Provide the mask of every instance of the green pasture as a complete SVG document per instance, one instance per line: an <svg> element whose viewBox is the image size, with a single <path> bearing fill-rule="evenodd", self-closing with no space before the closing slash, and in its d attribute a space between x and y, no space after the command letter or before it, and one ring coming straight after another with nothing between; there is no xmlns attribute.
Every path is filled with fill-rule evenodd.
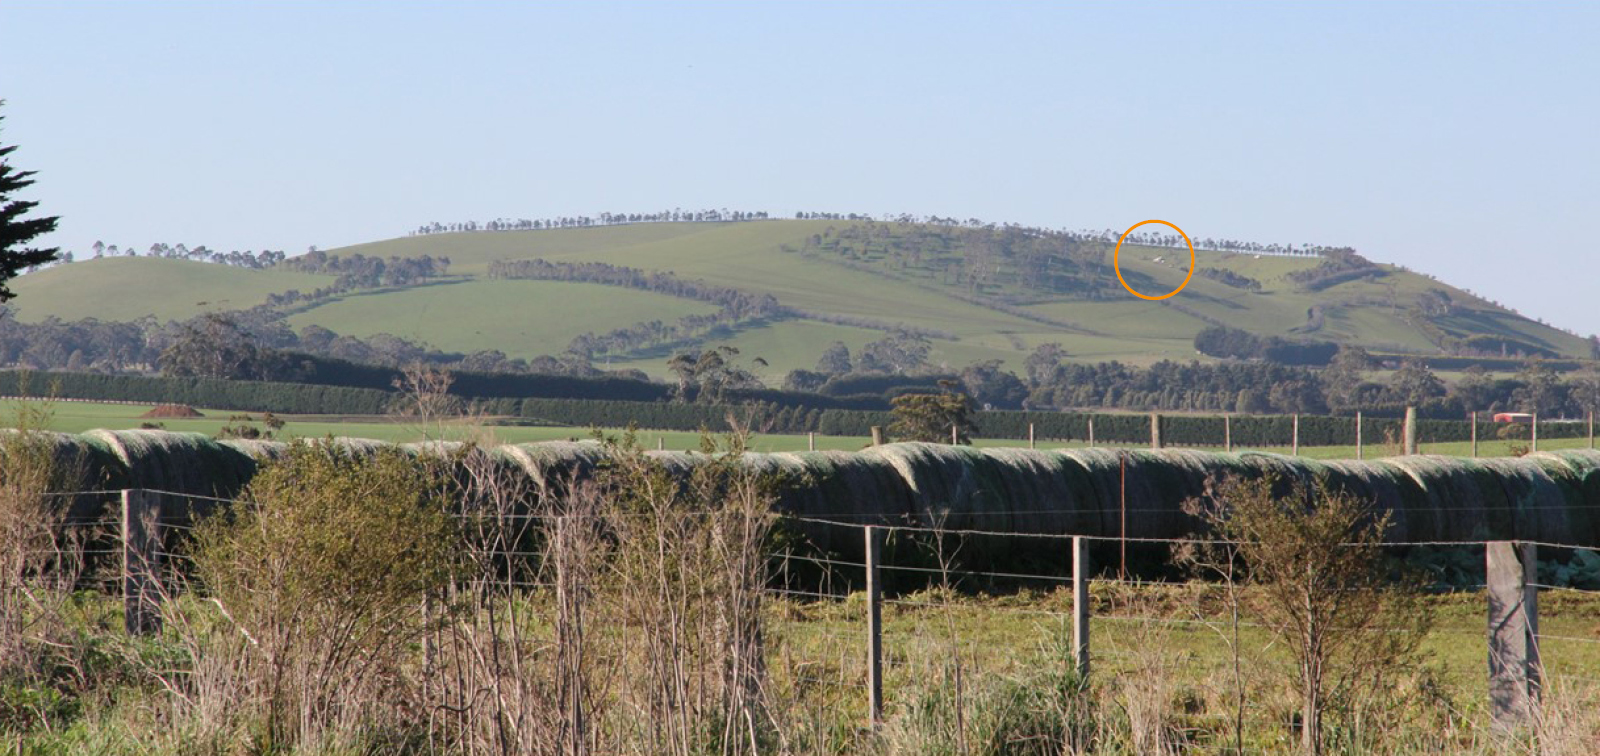
<svg viewBox="0 0 1600 756"><path fill-rule="evenodd" d="M955 594L934 590L889 598L883 610L884 696L891 715L917 705L927 679L949 676L956 665L973 690L1004 679L1024 678L1046 666L1070 665L1072 597L1062 580L1071 577L1065 557L1054 581L1040 579L1033 587L991 595L964 593L967 580L957 571L950 575ZM1174 700L1192 700L1214 717L1225 711L1232 678L1229 623L1217 607L1217 587L1194 584L1145 584L1134 586L1098 581L1092 583L1091 672L1102 684L1162 677ZM839 601L776 602L771 634L792 667L836 683L858 712L865 706L865 595L856 592ZM1478 590L1427 598L1435 623L1422 645L1420 669L1439 686L1434 695L1442 695L1458 713L1482 716L1488 707L1486 596ZM1550 689L1556 696L1567 692L1572 680L1591 681L1600 675L1600 594L1553 589L1540 594L1541 657ZM1247 730L1258 747L1291 745L1289 728L1258 707L1276 686L1284 686L1293 663L1262 629L1246 620L1240 632L1240 664L1255 703L1247 713ZM1209 610L1199 610L1201 593L1210 593Z"/></svg>
<svg viewBox="0 0 1600 756"><path fill-rule="evenodd" d="M470 440L488 444L518 443L591 438L594 432L589 427L494 425L493 421L450 421L425 425L412 420L379 416L282 415L287 424L275 436L286 439L343 436L399 442L439 439ZM0 400L0 426L17 425L20 408L47 417L46 429L74 433L95 429L134 429L145 423L158 423L166 430L217 435L225 425L239 424L233 418L247 413L256 427L265 430L261 414L215 409L198 409L205 417L188 419L145 419L140 416L155 406L66 401L43 403ZM639 443L645 447L678 450L698 449L701 435L693 431L638 430ZM804 451L813 440L802 434L756 434L751 440L752 450L765 452ZM815 435L814 442L818 450L858 450L870 445L868 437ZM1472 450L1469 442L1430 442L1425 438L1420 440L1421 453L1468 457ZM1319 459L1355 459L1355 446L1302 446L1299 455ZM1479 442L1479 456L1510 456L1513 446L1526 446L1528 442L1484 439ZM1581 438L1541 440L1540 450L1588 448L1589 440ZM1363 447L1363 456L1370 459L1399 454L1398 447L1372 442ZM1085 441L1038 438L1037 449L1083 448ZM1025 447L1024 439L976 439L979 447ZM1250 450L1290 454L1290 445L1234 448L1236 452ZM609 435L621 434L623 429L602 429ZM1128 448L1146 448L1141 445L1124 444ZM1220 445L1202 448L1220 450Z"/></svg>
<svg viewBox="0 0 1600 756"><path fill-rule="evenodd" d="M1161 303L1124 296L1095 301L1014 290L1011 284L997 283L999 293L1023 295L1018 308L1051 324L970 302L967 286L948 280L934 260L893 262L874 252L847 263L831 251L801 252L810 236L861 225L853 221L785 221L646 224L534 231L454 233L409 236L329 250L330 254L411 257L425 254L451 258L451 282L348 296L291 315L291 326L320 325L339 333L363 336L386 333L422 340L438 349L461 352L496 349L521 358L561 352L573 336L713 311L712 305L648 292L580 283L486 280L491 261L537 258L566 262L600 262L657 271L779 297L784 304L804 311L950 334L933 342L932 363L957 368L978 360L1002 359L1015 371L1032 349L1046 342L1060 342L1072 360L1148 363L1161 359L1194 359L1193 335L1218 321L1260 334L1296 335L1314 306L1325 315L1321 329L1301 335L1422 354L1438 349L1410 312L1419 294L1430 289L1446 292L1457 312L1434 319L1441 331L1458 337L1480 332L1515 337L1570 355L1587 355L1583 339L1516 315L1425 276L1392 268L1375 280L1349 281L1319 292L1304 292L1283 276L1315 266L1320 260L1201 251L1197 266L1228 269L1261 281L1262 292L1245 291L1196 275L1178 296ZM17 279L17 312L27 322L45 318L129 320L151 314L161 320L260 304L269 293L327 285L331 277L142 257L118 257L52 267ZM767 361L769 383L795 368L811 368L826 345L838 339L854 348L881 337L880 330L805 320L749 325L706 338L700 346L730 344ZM1173 290L1186 276L1189 255L1178 250L1127 245L1118 257L1125 276L1151 295ZM664 376L667 348L612 361Z"/></svg>
<svg viewBox="0 0 1600 756"><path fill-rule="evenodd" d="M468 280L427 285L391 292L347 295L289 317L288 324L297 329L312 324L339 323L336 332L363 337L386 333L461 352L498 349L509 356L527 358L564 352L573 337L586 331L600 334L652 319L670 323L686 315L715 313L714 305L658 294L593 284L518 280Z"/></svg>
<svg viewBox="0 0 1600 756"><path fill-rule="evenodd" d="M263 303L268 295L294 289L307 291L332 284L335 277L276 270L252 270L219 264L148 257L117 257L87 260L45 269L16 278L11 284L18 297L6 305L23 322L37 322L52 316L68 322L88 318L110 321L130 321L152 315L159 320L186 319L205 312L244 309Z"/></svg>

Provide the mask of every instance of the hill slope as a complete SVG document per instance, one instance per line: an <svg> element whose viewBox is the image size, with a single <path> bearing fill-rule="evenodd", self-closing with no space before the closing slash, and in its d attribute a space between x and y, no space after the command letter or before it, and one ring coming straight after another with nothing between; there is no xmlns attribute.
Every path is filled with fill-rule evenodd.
<svg viewBox="0 0 1600 756"><path fill-rule="evenodd" d="M776 297L785 314L724 324L689 337L597 353L596 362L662 374L666 357L682 347L730 344L770 362L769 380L795 367L810 368L829 343L842 340L854 351L899 326L931 334L931 362L957 367L982 359L1001 359L1016 371L1030 350L1058 341L1075 361L1120 360L1137 363L1196 357L1191 340L1206 325L1224 324L1258 334L1353 343L1375 350L1435 355L1470 344L1482 352L1500 347L1587 358L1585 340L1523 318L1441 282L1394 267L1361 262L1344 271L1324 257L1281 257L1200 251L1196 273L1181 294L1164 302L1140 301L1121 289L1111 272L1109 245L1053 239L1014 230L985 231L918 224L798 220L733 223L663 223L533 231L453 233L406 237L327 251L336 256L450 257L449 282L338 297L303 308L288 318L297 328L311 323L357 337L387 332L453 351L501 350L513 358L560 353L580 333L600 334L650 321L672 322L717 311L715 304L653 291L570 281L490 279L494 262L540 259L559 264L606 263ZM18 279L19 318L179 318L209 309L249 307L276 292L326 285L332 277L145 258L115 258L52 268ZM1185 279L1188 251L1129 244L1118 257L1124 278L1146 293L1168 292Z"/></svg>

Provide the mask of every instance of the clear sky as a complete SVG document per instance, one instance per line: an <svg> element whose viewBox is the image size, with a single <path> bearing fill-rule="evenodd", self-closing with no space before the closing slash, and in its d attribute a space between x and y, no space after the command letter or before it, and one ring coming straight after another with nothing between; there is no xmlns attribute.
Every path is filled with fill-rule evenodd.
<svg viewBox="0 0 1600 756"><path fill-rule="evenodd" d="M1149 217L1172 221L1192 234L1271 242L1351 245L1374 259L1420 269L1582 334L1600 332L1600 249L1586 236L1600 210L1600 4L1498 4L640 3L90 3L2 0L0 13L0 92L15 165L40 172L31 196L64 219L52 242L81 252L96 240L144 249L156 241L232 249L302 250L398 236L425 222L685 208L927 213L1070 228L1123 228Z"/></svg>

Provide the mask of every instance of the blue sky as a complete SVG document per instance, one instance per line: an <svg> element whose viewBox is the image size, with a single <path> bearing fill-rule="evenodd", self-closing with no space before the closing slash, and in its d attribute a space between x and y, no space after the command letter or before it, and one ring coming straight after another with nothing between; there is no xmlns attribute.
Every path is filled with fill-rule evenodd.
<svg viewBox="0 0 1600 756"><path fill-rule="evenodd" d="M17 166L40 171L31 195L64 221L52 242L81 251L97 240L145 248L155 241L295 252L398 235L424 222L699 207L927 213L1073 228L1122 228L1149 217L1173 221L1194 236L1352 245L1372 258L1431 273L1581 334L1600 332L1598 249L1586 235L1600 208L1600 51L1600 4L1104 4L752 3L748 4L338 3L90 3L5 0L0 6L0 95Z"/></svg>

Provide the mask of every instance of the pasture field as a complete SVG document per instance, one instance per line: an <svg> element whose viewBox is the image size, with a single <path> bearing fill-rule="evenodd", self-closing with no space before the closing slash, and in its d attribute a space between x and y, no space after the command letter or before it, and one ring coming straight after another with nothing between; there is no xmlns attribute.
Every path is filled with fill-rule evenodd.
<svg viewBox="0 0 1600 756"><path fill-rule="evenodd" d="M653 347L611 357L609 364L664 375L666 358L677 349L731 344L770 363L762 375L773 385L793 368L811 368L826 345L842 340L854 350L896 326L914 326L936 333L930 363L956 369L978 360L1001 359L1014 371L1035 347L1059 342L1073 361L1117 360L1143 365L1162 359L1209 359L1195 353L1191 339L1208 324L1223 323L1259 334L1336 340L1382 351L1434 354L1438 333L1506 335L1568 355L1588 355L1584 340L1507 311L1434 279L1387 265L1379 278L1348 281L1320 291L1305 291L1283 276L1318 265L1318 259L1200 251L1196 263L1258 279L1261 291L1246 291L1196 274L1180 295L1166 302L1137 301L1130 295L1098 300L998 285L991 295L1016 298L1014 308L982 303L934 262L890 261L878 250L847 257L806 247L812 237L863 226L859 221L782 221L735 223L663 223L534 231L455 233L409 236L328 250L337 255L450 257L450 278L413 287L369 291L295 309L286 319L295 329L312 323L349 335L396 334L454 353L496 348L515 358L560 353L574 336L658 320L668 324L687 314L712 312L714 305L643 291L570 282L488 280L490 262L537 258L570 263L597 262L663 272L755 293L770 293L791 308L836 319L828 322L808 318L746 323L678 345ZM148 315L164 320L261 304L270 293L328 285L333 277L142 257L117 257L53 267L17 278L17 318L32 323L48 317L129 320ZM1184 280L1188 254L1169 249L1127 245L1118 257L1125 275L1153 293L1169 291ZM1426 332L1412 314L1413 304L1426 291L1443 292L1455 311L1435 318ZM1312 309L1322 312L1319 326L1311 324ZM879 223L893 235L909 231Z"/></svg>
<svg viewBox="0 0 1600 756"><path fill-rule="evenodd" d="M928 680L948 677L952 663L962 665L974 688L1036 673L1042 664L1069 668L1072 607L1071 586L1056 588L1041 580L1034 589L989 594L935 589L884 599L885 701L892 712L914 706ZM1225 712L1231 666L1227 618L1215 610L1216 586L1193 583L1119 584L1113 580L1092 583L1091 650L1093 675L1110 689L1161 674L1171 696L1168 706L1187 699L1196 702L1197 724ZM839 681L853 712L866 711L865 594L854 593L840 600L775 601L776 646L821 678ZM1417 716L1447 701L1461 713L1485 716L1488 702L1485 594L1479 590L1431 596L1425 603L1434 615L1434 626L1422 645L1422 676L1435 682L1440 699L1407 701L1424 709L1408 713ZM1560 590L1540 593L1541 651L1552 690L1567 691L1576 683L1592 686L1600 677L1600 593ZM1282 684L1291 662L1274 648L1265 630L1248 624L1241 628L1240 645L1247 678L1256 695ZM1248 715L1263 748L1288 746L1292 741L1285 721L1272 721L1273 713L1287 714L1294 704L1285 701L1282 713L1254 705ZM1065 557L1059 575L1071 577Z"/></svg>
<svg viewBox="0 0 1600 756"><path fill-rule="evenodd" d="M586 331L602 333L649 320L671 322L688 315L707 315L717 311L714 305L647 292L631 291L594 284L522 280L486 280L464 279L389 292L349 294L288 318L289 325L298 329L310 324L341 323L340 333L366 338L382 332L433 345L449 344L451 349L467 352L498 349L513 357L527 358L564 352L573 336Z"/></svg>
<svg viewBox="0 0 1600 756"><path fill-rule="evenodd" d="M414 421L386 416L282 415L287 424L276 436L283 439L343 436L395 442L419 441L430 437L498 443L517 443L590 438L593 429L571 426L488 425L478 421L452 421L425 427ZM200 408L203 418L145 420L139 417L155 406L69 401L44 403L30 402L27 406L43 409L50 419L46 429L74 433L95 429L134 429L145 423L161 423L166 430L216 434L241 412ZM685 451L700 448L700 433L641 429L637 436L642 447ZM751 449L760 452L804 451L808 448L808 436L797 434L756 434L750 439ZM856 451L870 445L870 438L860 436L815 436L817 450ZM1470 456L1471 442L1430 442L1424 437L1419 443L1421 453L1455 456ZM1300 456L1322 459L1348 459L1356 457L1355 446L1301 446ZM1526 446L1526 442L1480 439L1479 456L1510 456L1514 446ZM1589 448L1589 441L1583 438L1541 440L1540 450ZM1399 454L1399 448L1376 441L1365 445L1362 454L1369 459ZM23 403L0 399L0 425L13 425ZM1025 447L1025 439L978 439L974 443L981 447ZM1037 447L1043 449L1087 447L1081 440L1062 441L1039 438ZM1289 455L1291 446L1236 447L1235 451L1253 450ZM622 433L622 428L602 429L609 434ZM260 413L250 413L260 428ZM1128 448L1145 448L1138 445L1124 445Z"/></svg>
<svg viewBox="0 0 1600 756"><path fill-rule="evenodd" d="M149 315L161 320L184 319L210 311L243 309L262 303L268 295L294 289L307 291L332 284L335 277L277 270L251 270L218 264L145 257L110 257L48 268L19 277L13 284L19 298L8 305L23 322L38 322L53 316L69 322L89 317L109 321L130 321Z"/></svg>

